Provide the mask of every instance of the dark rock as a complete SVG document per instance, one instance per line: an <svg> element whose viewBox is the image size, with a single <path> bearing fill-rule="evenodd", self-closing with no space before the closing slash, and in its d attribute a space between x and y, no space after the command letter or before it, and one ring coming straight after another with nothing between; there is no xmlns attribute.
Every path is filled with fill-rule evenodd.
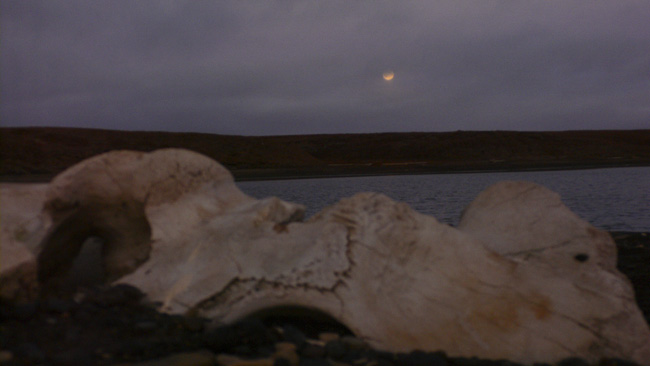
<svg viewBox="0 0 650 366"><path fill-rule="evenodd" d="M275 352L275 347L272 345L263 345L265 346L260 346L256 348L256 352L258 356L264 358L268 358L272 356Z"/></svg>
<svg viewBox="0 0 650 366"><path fill-rule="evenodd" d="M65 366L89 365L93 364L93 360L92 353L86 350L77 348L73 350L65 350L56 354L51 357L52 364L56 365Z"/></svg>
<svg viewBox="0 0 650 366"><path fill-rule="evenodd" d="M474 357L469 358L461 357L454 358L449 358L449 364L455 366L521 366L520 364L505 360L489 360L481 359ZM550 366L549 364L545 366Z"/></svg>
<svg viewBox="0 0 650 366"><path fill-rule="evenodd" d="M206 320L201 318L195 317L188 317L183 319L183 325L186 330L193 332L199 332L203 330L206 322Z"/></svg>
<svg viewBox="0 0 650 366"><path fill-rule="evenodd" d="M340 340L346 347L347 348L353 350L363 350L368 348L367 344L362 340L358 338L351 336L343 336Z"/></svg>
<svg viewBox="0 0 650 366"><path fill-rule="evenodd" d="M160 357L143 362L131 363L121 363L118 365L127 366L201 366L209 366L216 365L216 355L206 350L196 350L196 351L177 353Z"/></svg>
<svg viewBox="0 0 650 366"><path fill-rule="evenodd" d="M132 286L124 284L118 284L120 285L113 286L104 291L100 291L92 296L91 297L91 301L100 306L107 307L119 306L137 304L145 295L138 289Z"/></svg>
<svg viewBox="0 0 650 366"><path fill-rule="evenodd" d="M304 333L297 328L291 325L285 325L283 327L282 340L295 344L298 349L300 349L306 344L307 338Z"/></svg>
<svg viewBox="0 0 650 366"><path fill-rule="evenodd" d="M433 353L420 351L414 351L408 354L398 354L398 364L406 366L448 366L447 358L443 352L437 352Z"/></svg>
<svg viewBox="0 0 650 366"><path fill-rule="evenodd" d="M309 358L301 358L300 361L299 366L331 366L331 365L327 360L320 358L313 358L315 359Z"/></svg>
<svg viewBox="0 0 650 366"><path fill-rule="evenodd" d="M9 318L13 318L18 320L25 321L29 320L34 317L38 309L38 304L35 302L31 302L27 303L21 304L12 307L9 306L6 308L11 309L6 316Z"/></svg>
<svg viewBox="0 0 650 366"><path fill-rule="evenodd" d="M307 343L300 349L300 355L304 357L313 358L321 358L325 356L326 352L324 347L323 346Z"/></svg>
<svg viewBox="0 0 650 366"><path fill-rule="evenodd" d="M79 341L81 337L81 331L79 328L70 326L65 332L65 341L69 343L73 343Z"/></svg>
<svg viewBox="0 0 650 366"><path fill-rule="evenodd" d="M450 364L456 366L479 366L481 361L478 359L474 357L469 358L467 357L453 357L449 359Z"/></svg>
<svg viewBox="0 0 650 366"><path fill-rule="evenodd" d="M387 359L381 358L375 360L376 364L374 365L379 366L394 366L395 364Z"/></svg>
<svg viewBox="0 0 650 366"><path fill-rule="evenodd" d="M231 325L207 329L204 331L203 340L204 345L216 353L233 353L243 355L254 354L258 348L272 346L279 339L275 333L264 325L260 320L251 318Z"/></svg>
<svg viewBox="0 0 650 366"><path fill-rule="evenodd" d="M237 334L240 343L255 346L259 346L273 344L279 340L275 333L271 329L267 328L263 322L259 319L249 318L251 319L246 319L237 323L232 326L232 330Z"/></svg>
<svg viewBox="0 0 650 366"><path fill-rule="evenodd" d="M590 365L586 360L576 357L570 357L572 358L567 358L557 363L557 366L590 366Z"/></svg>
<svg viewBox="0 0 650 366"><path fill-rule="evenodd" d="M291 362L288 359L280 357L281 358L276 358L273 363L273 366L291 366Z"/></svg>
<svg viewBox="0 0 650 366"><path fill-rule="evenodd" d="M5 365L6 365L11 361L14 359L14 354L10 351L4 350L0 350L0 364Z"/></svg>
<svg viewBox="0 0 650 366"><path fill-rule="evenodd" d="M367 353L371 359L375 360L379 366L387 366L396 365L397 358L395 354L389 352L383 351L372 350L368 350Z"/></svg>
<svg viewBox="0 0 650 366"><path fill-rule="evenodd" d="M334 340L336 341L331 341L326 344L325 347L325 352L327 356L327 357L331 358L335 360L341 360L346 354L346 349L344 345L338 340Z"/></svg>
<svg viewBox="0 0 650 366"><path fill-rule="evenodd" d="M497 362L496 366L522 366L521 364L507 360L498 360L494 362Z"/></svg>
<svg viewBox="0 0 650 366"><path fill-rule="evenodd" d="M639 365L633 362L614 358L610 359L604 359L597 365L600 366L639 366Z"/></svg>
<svg viewBox="0 0 650 366"><path fill-rule="evenodd" d="M612 235L617 245L618 255L617 268L631 280L639 307L644 315L646 322L650 323L650 266L646 265L650 262L650 234L646 233L620 232L611 232Z"/></svg>
<svg viewBox="0 0 650 366"><path fill-rule="evenodd" d="M87 323L96 319L97 315L95 310L94 307L90 306L87 304L83 304L83 305L79 307L77 311L73 314L74 319L78 322L81 323Z"/></svg>
<svg viewBox="0 0 650 366"><path fill-rule="evenodd" d="M164 356L174 352L181 351L181 349L171 340L163 338L131 338L125 340L110 344L101 354L120 359L147 359Z"/></svg>
<svg viewBox="0 0 650 366"><path fill-rule="evenodd" d="M237 335L232 331L232 327L228 326L223 326L215 328L206 330L204 333L203 339L205 346L212 350L213 352L218 353L225 353L233 348L237 345L238 341Z"/></svg>
<svg viewBox="0 0 650 366"><path fill-rule="evenodd" d="M110 354L111 355L117 355L122 358L129 359L137 358L137 357L148 354L152 346L151 342L146 340L134 339L127 339L123 340L116 340L115 342L105 349L101 349L95 353L102 355Z"/></svg>
<svg viewBox="0 0 650 366"><path fill-rule="evenodd" d="M14 317L13 313L14 307L13 303L6 301L4 301L1 297L0 299L0 321L5 321L3 320L11 319Z"/></svg>
<svg viewBox="0 0 650 366"><path fill-rule="evenodd" d="M238 345L233 349L233 353L239 356L245 356L249 357L258 356L256 348L249 346L251 345L241 344L243 345Z"/></svg>
<svg viewBox="0 0 650 366"><path fill-rule="evenodd" d="M73 301L66 300L55 297L50 297L41 302L41 305L45 311L56 313L67 313L71 311L76 305Z"/></svg>
<svg viewBox="0 0 650 366"><path fill-rule="evenodd" d="M17 357L26 359L35 364L41 363L45 361L45 355L41 349L36 345L32 343L23 343L18 345L14 351Z"/></svg>
<svg viewBox="0 0 650 366"><path fill-rule="evenodd" d="M141 321L134 324L133 326L136 332L143 334L151 333L156 330L156 329L158 325L157 323L153 321L149 321L145 320L146 321Z"/></svg>

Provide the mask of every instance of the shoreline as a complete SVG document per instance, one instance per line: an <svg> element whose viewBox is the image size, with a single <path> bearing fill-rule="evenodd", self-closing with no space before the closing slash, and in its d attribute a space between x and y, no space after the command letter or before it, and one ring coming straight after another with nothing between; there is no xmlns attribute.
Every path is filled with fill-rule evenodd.
<svg viewBox="0 0 650 366"><path fill-rule="evenodd" d="M354 166L346 169L337 167L306 168L242 169L229 169L233 175L236 181L255 181L278 180L309 179L317 179L351 177L406 175L460 174L500 173L505 172L561 171L570 170L581 170L627 168L636 167L641 168L650 166L646 164L576 164L566 165L519 166L510 167L506 166L496 167L473 167L455 166L451 167L417 166L405 166L398 168L389 166L383 167ZM4 177L0 177L1 182Z"/></svg>
<svg viewBox="0 0 650 366"><path fill-rule="evenodd" d="M573 170L587 170L625 168L639 168L650 167L648 164L594 164L585 163L581 164L542 165L522 166L442 166L420 165L387 166L369 166L365 165L333 166L293 168L273 168L241 169L226 167L232 174L236 182L253 181L316 179L354 177L409 175L460 174L500 173L509 172L560 171ZM26 174L14 174L0 175L0 183L48 183L60 173L30 173Z"/></svg>

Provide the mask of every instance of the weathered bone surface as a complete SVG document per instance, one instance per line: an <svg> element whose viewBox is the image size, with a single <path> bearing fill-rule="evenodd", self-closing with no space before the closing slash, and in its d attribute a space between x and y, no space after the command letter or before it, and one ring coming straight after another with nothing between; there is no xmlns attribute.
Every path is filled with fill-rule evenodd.
<svg viewBox="0 0 650 366"><path fill-rule="evenodd" d="M153 244L156 250L162 250L170 243L179 244L175 238L184 236L186 231L191 231L203 221L219 215L225 208L253 200L233 186L231 174L220 165L200 154L176 149L163 149L148 154L125 151L119 151L101 155L87 160L71 168L55 178L50 184L44 209L53 222L49 229L39 256L39 277L44 281L60 276L74 258L85 238L89 236L99 236L104 240L104 266L109 279L116 279L132 271L149 257Z"/></svg>
<svg viewBox="0 0 650 366"><path fill-rule="evenodd" d="M37 279L36 275L37 271L36 260L33 254L25 247L11 240L5 241L3 237L1 246L0 265L0 297L17 301L31 300L36 296L38 287Z"/></svg>
<svg viewBox="0 0 650 366"><path fill-rule="evenodd" d="M489 248L509 258L545 266L562 273L563 276L578 276L587 272L598 273L597 267L616 274L616 247L610 235L594 228L565 207L559 195L538 185L515 182L502 182L483 191L466 209L457 228L478 238Z"/></svg>
<svg viewBox="0 0 650 366"><path fill-rule="evenodd" d="M0 186L0 297L12 299L19 301L30 300L36 296L38 287L36 258L33 252L37 249L43 238L45 224L43 221L46 217L41 212L47 188L47 184L14 184L8 183Z"/></svg>
<svg viewBox="0 0 650 366"><path fill-rule="evenodd" d="M571 355L596 360L602 357L622 357L647 365L650 358L650 332L634 300L630 283L615 269L616 249L608 234L590 226L568 210L554 192L527 182L501 182L482 193L465 211L459 228L452 228L380 194L360 193L325 209L306 222L299 221L305 208L273 198L255 200L238 191L229 172L217 163L192 152L170 149L147 154L130 152L108 153L83 162L62 174L50 184L40 228L36 227L30 237L43 237L38 254L40 279L44 282L62 275L86 235L102 236L105 242L105 265L110 278L139 287L152 301L159 301L166 312L195 313L228 323L260 310L283 305L297 305L321 310L333 316L374 347L391 351L444 350L450 355L508 359L521 362L554 362Z"/></svg>

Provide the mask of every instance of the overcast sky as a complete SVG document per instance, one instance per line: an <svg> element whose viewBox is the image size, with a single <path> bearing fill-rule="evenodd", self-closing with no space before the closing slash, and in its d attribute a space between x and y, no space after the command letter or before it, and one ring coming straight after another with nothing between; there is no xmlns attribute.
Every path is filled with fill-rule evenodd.
<svg viewBox="0 0 650 366"><path fill-rule="evenodd" d="M0 79L1 125L6 126L69 126L135 130L187 131L247 135L406 131L618 129L650 128L650 1L602 0L389 1L373 0L265 1L81 0L1 0ZM386 82L381 75L392 69L394 79Z"/></svg>

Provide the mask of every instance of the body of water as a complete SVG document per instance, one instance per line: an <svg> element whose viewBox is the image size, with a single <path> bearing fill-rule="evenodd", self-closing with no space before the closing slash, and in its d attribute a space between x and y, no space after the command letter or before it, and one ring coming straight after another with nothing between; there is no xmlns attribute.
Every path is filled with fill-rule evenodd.
<svg viewBox="0 0 650 366"><path fill-rule="evenodd" d="M385 194L395 200L408 203L414 210L436 217L439 221L452 225L456 225L464 208L484 189L497 182L507 180L518 180L535 182L560 194L565 204L582 218L599 228L611 231L650 231L650 167L631 167L584 170L442 174L351 177L287 180L238 182L238 186L246 193L257 198L276 196L286 201L301 203L307 207L307 217L340 200L360 192L377 192Z"/></svg>

